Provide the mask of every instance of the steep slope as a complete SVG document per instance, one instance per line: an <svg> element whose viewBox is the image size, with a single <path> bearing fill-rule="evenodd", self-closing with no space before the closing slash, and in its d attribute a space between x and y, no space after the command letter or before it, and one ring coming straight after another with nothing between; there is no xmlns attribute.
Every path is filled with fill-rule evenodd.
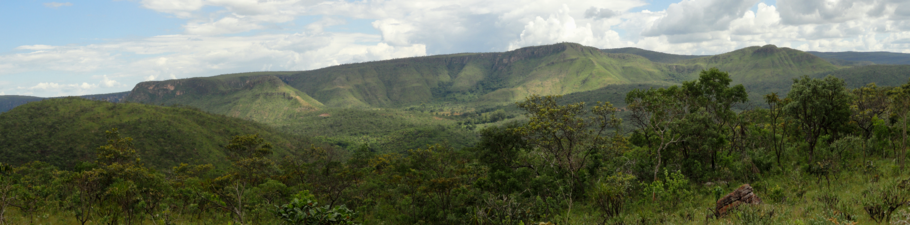
<svg viewBox="0 0 910 225"><path fill-rule="evenodd" d="M827 59L831 59L855 62L870 62L876 64L905 65L910 65L910 54L905 53L883 52L823 52L809 51L808 53Z"/></svg>
<svg viewBox="0 0 910 225"><path fill-rule="evenodd" d="M671 54L653 51L638 48L630 47L625 48L607 49L600 50L607 53L621 53L638 55L644 57L653 62L664 63L675 63L684 60L693 59L695 58L706 57L701 55L681 55Z"/></svg>
<svg viewBox="0 0 910 225"><path fill-rule="evenodd" d="M181 162L190 163L212 163L219 167L228 165L220 145L227 143L233 135L259 134L275 147L276 157L287 154L299 146L309 146L310 141L303 142L297 137L284 134L266 126L245 120L207 113L194 109L182 107L166 107L132 103L113 103L72 98L49 99L26 104L0 115L0 156L0 162L16 164L37 160L48 162L63 168L72 168L77 161L90 161L94 159L94 149L106 143L104 131L117 127L124 136L134 138L135 148L140 152L142 162L161 169L169 168Z"/></svg>
<svg viewBox="0 0 910 225"><path fill-rule="evenodd" d="M431 56L344 65L294 73L272 74L294 88L309 96L328 107L344 108L395 107L438 101L484 102L488 104L508 104L531 93L546 94L563 94L597 89L612 84L643 83L671 83L677 80L667 75L664 67L637 55L605 53L597 49L570 43L562 43L546 46L530 47L502 53L484 53ZM237 89L248 80L264 74L241 74L174 81L149 82L140 84L127 100L157 104L182 103L175 96L179 94L189 98L197 98L201 95L223 95ZM198 106L208 111L208 107Z"/></svg>
<svg viewBox="0 0 910 225"><path fill-rule="evenodd" d="M168 105L187 105L199 108L208 112L249 119L260 122L269 123L276 123L290 117L296 112L313 111L323 107L322 103L312 98L307 94L287 85L277 77L272 75L256 74L252 76L196 78L155 82L144 82L137 85L126 101Z"/></svg>

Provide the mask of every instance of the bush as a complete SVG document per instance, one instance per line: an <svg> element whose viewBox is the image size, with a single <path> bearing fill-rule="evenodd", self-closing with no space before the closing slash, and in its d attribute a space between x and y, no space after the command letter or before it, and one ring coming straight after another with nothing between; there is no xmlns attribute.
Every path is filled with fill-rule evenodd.
<svg viewBox="0 0 910 225"><path fill-rule="evenodd" d="M872 185L867 190L862 193L861 205L869 217L879 223L883 222L890 222L891 214L900 208L906 205L907 202L910 201L910 188L900 186L898 182L881 182L880 184Z"/></svg>
<svg viewBox="0 0 910 225"><path fill-rule="evenodd" d="M287 224L320 225L353 224L354 211L351 210L342 205L331 208L328 205L319 207L315 197L306 190L295 195L293 199L290 203L276 207L275 213L281 220Z"/></svg>
<svg viewBox="0 0 910 225"><path fill-rule="evenodd" d="M626 202L626 198L632 185L631 182L636 177L626 174L621 173L611 176L604 181L596 184L593 190L590 194L594 205L602 214L603 219L606 220L616 217L623 211Z"/></svg>

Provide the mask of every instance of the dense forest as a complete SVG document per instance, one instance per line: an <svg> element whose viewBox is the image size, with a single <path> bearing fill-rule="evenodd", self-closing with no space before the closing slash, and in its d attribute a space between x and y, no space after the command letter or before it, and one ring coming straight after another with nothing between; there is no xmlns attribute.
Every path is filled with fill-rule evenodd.
<svg viewBox="0 0 910 225"><path fill-rule="evenodd" d="M820 78L805 76L794 79L787 95L769 94L760 97L764 102L754 102L743 85L734 85L729 74L714 68L699 72L698 79L673 86L653 86L629 90L619 102L572 102L557 96L533 95L514 105L524 114L515 119L501 109L469 115L458 125L467 129L475 123L497 122L479 129L476 140L467 146L439 143L402 151L384 151L368 144L351 147L314 144L289 148L288 137L274 134L272 129L255 128L267 133L246 133L224 138L218 146L223 166L204 163L149 163L142 156L161 154L155 145L123 135L137 128L121 124L91 134L107 141L94 149L94 156L74 165L37 161L0 163L0 224L805 224L910 223L910 172L907 168L907 124L910 114L910 83L895 87L882 87L873 83L850 89L844 80L831 76ZM377 122L365 133L381 131L382 126L412 126L393 111L328 111L326 121L348 115L388 116L390 122ZM466 140L465 129L441 128L432 132L450 132ZM79 113L89 109L79 108L68 115L104 120ZM193 114L199 110L177 108L172 111ZM328 128L324 131L295 131L305 134L336 131ZM28 132L6 127L3 132Z"/></svg>

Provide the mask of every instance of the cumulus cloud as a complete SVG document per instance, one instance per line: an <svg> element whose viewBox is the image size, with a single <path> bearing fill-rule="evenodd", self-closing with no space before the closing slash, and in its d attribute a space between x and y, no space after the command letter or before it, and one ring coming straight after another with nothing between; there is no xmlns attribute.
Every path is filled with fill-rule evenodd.
<svg viewBox="0 0 910 225"><path fill-rule="evenodd" d="M683 35L716 31L726 30L732 21L743 16L749 9L756 4L760 0L683 0L682 2L671 4L666 11L666 15L658 20L648 29L643 32L643 36L674 35Z"/></svg>
<svg viewBox="0 0 910 225"><path fill-rule="evenodd" d="M777 3L781 11L781 16L784 23L792 25L800 25L814 23L838 23L861 18L868 15L876 16L881 15L884 11L887 3L884 1L862 0L858 1L854 0L779 0Z"/></svg>
<svg viewBox="0 0 910 225"><path fill-rule="evenodd" d="M585 18L607 19L619 15L619 13L615 11L605 8L601 8L591 7L585 11Z"/></svg>
<svg viewBox="0 0 910 225"><path fill-rule="evenodd" d="M104 75L102 81L101 80L101 85L105 87L114 87L123 86L123 85L115 80L111 79L108 78L107 75Z"/></svg>
<svg viewBox="0 0 910 225"><path fill-rule="evenodd" d="M56 2L51 2L49 3L43 3L44 6L50 8L57 8L65 6L72 6L73 4L69 2L60 3Z"/></svg>
<svg viewBox="0 0 910 225"><path fill-rule="evenodd" d="M538 17L526 24L523 31L521 32L519 40L510 43L509 48L511 50L526 46L550 44L556 42L573 42L585 45L603 48L618 47L623 47L626 45L620 39L618 34L614 31L610 30L600 34L595 34L590 23L580 26L573 17L569 15L567 7L557 14L551 15L546 19Z"/></svg>

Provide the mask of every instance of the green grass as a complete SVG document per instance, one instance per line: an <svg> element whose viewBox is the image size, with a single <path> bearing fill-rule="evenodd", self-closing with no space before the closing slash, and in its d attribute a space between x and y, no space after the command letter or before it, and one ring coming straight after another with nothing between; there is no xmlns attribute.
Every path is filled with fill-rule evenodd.
<svg viewBox="0 0 910 225"><path fill-rule="evenodd" d="M228 164L220 146L227 143L234 135L259 134L275 146L276 158L287 154L299 147L306 147L314 143L302 138L282 133L268 126L242 119L207 113L191 108L154 106L136 103L113 103L72 98L50 99L26 104L0 115L0 155L4 155L2 162L17 164L38 160L47 162L64 169L72 168L78 161L93 161L95 148L105 144L104 131L117 127L124 136L134 138L136 146L144 163L160 169L169 168L181 162L195 164L211 163L220 167Z"/></svg>

